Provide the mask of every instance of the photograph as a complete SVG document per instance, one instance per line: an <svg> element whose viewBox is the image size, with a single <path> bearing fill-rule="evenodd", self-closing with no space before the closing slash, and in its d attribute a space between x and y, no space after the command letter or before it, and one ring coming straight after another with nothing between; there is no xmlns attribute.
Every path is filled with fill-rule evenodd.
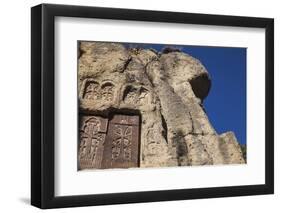
<svg viewBox="0 0 281 213"><path fill-rule="evenodd" d="M41 4L31 7L31 172L31 204L42 209L134 203L184 200L274 194L274 18L230 15L218 13L204 13L122 8L74 5Z"/></svg>
<svg viewBox="0 0 281 213"><path fill-rule="evenodd" d="M246 143L246 78L247 74L246 65L247 47L202 46L116 42L90 41L77 41L77 71L78 127L77 170L116 169L164 167L226 165L231 164L247 164Z"/></svg>

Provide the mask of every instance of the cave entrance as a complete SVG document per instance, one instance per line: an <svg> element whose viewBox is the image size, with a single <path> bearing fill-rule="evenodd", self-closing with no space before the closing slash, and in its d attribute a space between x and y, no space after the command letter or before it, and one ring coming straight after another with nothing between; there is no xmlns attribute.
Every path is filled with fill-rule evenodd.
<svg viewBox="0 0 281 213"><path fill-rule="evenodd" d="M139 167L140 151L140 119L139 115L112 114L107 118L99 116L85 115L80 115L80 136L78 156L78 169L95 169L124 168Z"/></svg>

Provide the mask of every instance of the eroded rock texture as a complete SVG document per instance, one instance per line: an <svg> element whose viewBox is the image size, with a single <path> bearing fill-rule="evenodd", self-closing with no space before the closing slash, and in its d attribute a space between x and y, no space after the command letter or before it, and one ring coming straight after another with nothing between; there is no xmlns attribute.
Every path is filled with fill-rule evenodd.
<svg viewBox="0 0 281 213"><path fill-rule="evenodd" d="M233 132L229 132L218 135L210 123L202 105L202 101L208 94L211 82L207 71L198 60L178 50L166 49L161 53L148 49L126 49L122 44L114 43L88 42L80 42L78 68L80 113L104 117L108 117L110 113L132 114L140 116L140 151L139 167L148 167L179 166L221 164L238 164L245 163L240 147Z"/></svg>

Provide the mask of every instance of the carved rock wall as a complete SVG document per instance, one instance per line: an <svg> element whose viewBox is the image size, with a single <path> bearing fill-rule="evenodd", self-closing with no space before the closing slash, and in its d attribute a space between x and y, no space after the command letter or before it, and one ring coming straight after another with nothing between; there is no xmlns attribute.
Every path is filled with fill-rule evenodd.
<svg viewBox="0 0 281 213"><path fill-rule="evenodd" d="M80 112L100 116L107 116L113 112L136 114L141 116L140 133L140 167L184 166L189 165L232 164L245 163L238 143L234 134L230 132L218 135L210 123L203 107L202 102L209 92L211 82L207 71L199 61L183 52L166 50L161 53L148 49L126 49L122 44L114 43L88 42L80 42L78 72L79 102Z"/></svg>

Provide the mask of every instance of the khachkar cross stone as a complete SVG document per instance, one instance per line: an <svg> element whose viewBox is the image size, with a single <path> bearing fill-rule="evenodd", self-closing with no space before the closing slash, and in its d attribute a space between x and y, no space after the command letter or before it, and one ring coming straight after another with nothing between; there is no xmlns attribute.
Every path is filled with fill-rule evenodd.
<svg viewBox="0 0 281 213"><path fill-rule="evenodd" d="M100 95L99 86L98 84L94 82L89 81L87 82L86 83L84 95L85 100L86 99L90 99L95 100L99 99Z"/></svg>
<svg viewBox="0 0 281 213"><path fill-rule="evenodd" d="M82 117L82 123L80 131L80 137L79 158L80 169L84 169L99 168L101 167L101 163L103 150L103 145L105 137L105 133L101 131L102 123L103 121L103 125L107 122L106 120L96 116L86 116Z"/></svg>
<svg viewBox="0 0 281 213"><path fill-rule="evenodd" d="M139 147L139 115L127 115L115 114L111 120L109 121L108 130L104 146L104 150L102 164L102 168L122 168L139 167L139 154L140 156Z"/></svg>
<svg viewBox="0 0 281 213"><path fill-rule="evenodd" d="M107 84L103 86L102 89L102 99L105 101L112 101L113 99L113 87L115 87L111 84Z"/></svg>
<svg viewBox="0 0 281 213"><path fill-rule="evenodd" d="M115 125L114 128L114 137L112 143L112 160L115 160L119 158L121 153L123 159L126 160L130 161L131 159L131 149L132 131L132 126L120 125Z"/></svg>
<svg viewBox="0 0 281 213"><path fill-rule="evenodd" d="M79 152L79 168L82 169L117 168L139 167L139 117L137 116L115 114L110 120L97 116L81 116L81 120Z"/></svg>

